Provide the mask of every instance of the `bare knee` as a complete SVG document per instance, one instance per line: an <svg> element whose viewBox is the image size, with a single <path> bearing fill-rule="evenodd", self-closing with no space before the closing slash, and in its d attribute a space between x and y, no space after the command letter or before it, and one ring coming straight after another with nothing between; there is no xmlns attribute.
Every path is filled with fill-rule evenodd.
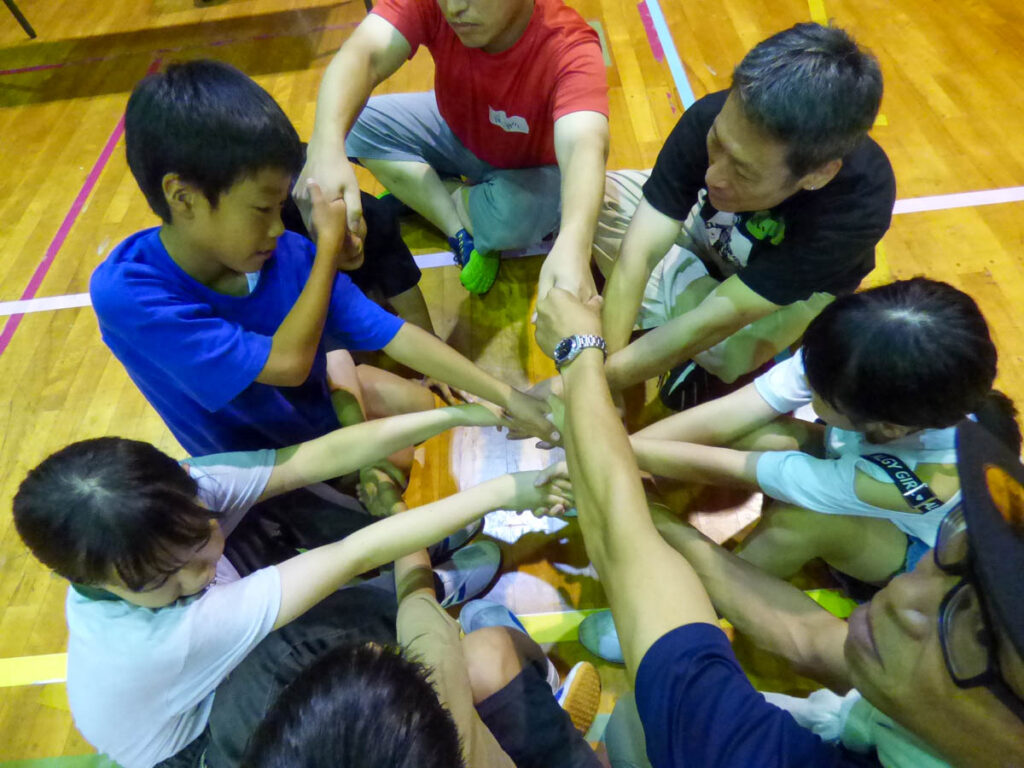
<svg viewBox="0 0 1024 768"><path fill-rule="evenodd" d="M480 702L501 690L523 671L525 662L515 636L522 634L510 628L498 626L480 629L465 636L462 640L462 646L473 696L475 702Z"/></svg>

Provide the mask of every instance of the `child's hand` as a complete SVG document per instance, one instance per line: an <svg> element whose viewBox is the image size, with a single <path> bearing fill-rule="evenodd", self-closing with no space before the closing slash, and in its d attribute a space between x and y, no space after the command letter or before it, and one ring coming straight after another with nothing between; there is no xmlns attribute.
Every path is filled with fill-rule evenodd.
<svg viewBox="0 0 1024 768"><path fill-rule="evenodd" d="M555 516L563 514L576 505L565 462L560 462L543 470L521 472L512 474L516 481L516 496L512 508L519 510L528 510L539 516Z"/></svg>
<svg viewBox="0 0 1024 768"><path fill-rule="evenodd" d="M502 408L486 401L478 401L471 403L452 406L459 409L466 418L466 426L487 427L507 428L511 429L512 423Z"/></svg>
<svg viewBox="0 0 1024 768"><path fill-rule="evenodd" d="M317 183L311 179L307 183L312 205L313 236L320 248L327 248L334 252L338 269L356 269L362 264L362 238L355 235L349 230L347 222L347 209L344 199L327 200Z"/></svg>

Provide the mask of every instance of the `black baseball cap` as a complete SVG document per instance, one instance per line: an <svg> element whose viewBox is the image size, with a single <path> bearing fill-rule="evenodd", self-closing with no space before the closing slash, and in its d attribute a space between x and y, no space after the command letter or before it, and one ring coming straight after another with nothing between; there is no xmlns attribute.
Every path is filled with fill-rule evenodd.
<svg viewBox="0 0 1024 768"><path fill-rule="evenodd" d="M957 426L957 451L962 507L971 554L970 568L977 580L996 621L1018 653L1024 658L1024 466L1016 455L977 423L966 419Z"/></svg>

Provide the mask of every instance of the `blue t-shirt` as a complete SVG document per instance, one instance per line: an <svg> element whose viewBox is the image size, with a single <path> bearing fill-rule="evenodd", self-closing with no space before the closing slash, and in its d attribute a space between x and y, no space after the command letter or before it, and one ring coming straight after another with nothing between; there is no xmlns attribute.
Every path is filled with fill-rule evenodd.
<svg viewBox="0 0 1024 768"><path fill-rule="evenodd" d="M300 295L311 270L316 248L308 239L286 231L278 240L274 254L261 269L256 286L248 296L236 297L214 291L189 276L170 258L155 228L139 232L121 243L93 273L89 289L104 341L182 445L192 455L282 447L314 438L340 427L330 399L327 377L325 339L321 339L309 378L298 387L275 387L254 382L269 357L272 337ZM370 301L342 272L335 279L324 334L331 346L359 350L379 350L391 341L404 322Z"/></svg>
<svg viewBox="0 0 1024 768"><path fill-rule="evenodd" d="M635 696L646 739L648 757L655 768L684 768L708 766L719 768L806 768L880 768L874 756L860 755L821 740L817 735L799 725L789 713L767 702L752 686L740 666L723 631L709 624L697 623L679 627L658 639L644 656L636 675Z"/></svg>

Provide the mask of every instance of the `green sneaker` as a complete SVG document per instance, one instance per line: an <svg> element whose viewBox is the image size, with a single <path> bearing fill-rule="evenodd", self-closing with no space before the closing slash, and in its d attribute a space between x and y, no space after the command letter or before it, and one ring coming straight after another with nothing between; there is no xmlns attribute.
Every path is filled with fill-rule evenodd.
<svg viewBox="0 0 1024 768"><path fill-rule="evenodd" d="M455 262L461 267L460 281L469 292L478 295L484 294L493 286L500 268L500 258L497 254L490 252L481 252L476 249L472 237L465 229L461 229L455 236L448 239L451 248L454 254Z"/></svg>

